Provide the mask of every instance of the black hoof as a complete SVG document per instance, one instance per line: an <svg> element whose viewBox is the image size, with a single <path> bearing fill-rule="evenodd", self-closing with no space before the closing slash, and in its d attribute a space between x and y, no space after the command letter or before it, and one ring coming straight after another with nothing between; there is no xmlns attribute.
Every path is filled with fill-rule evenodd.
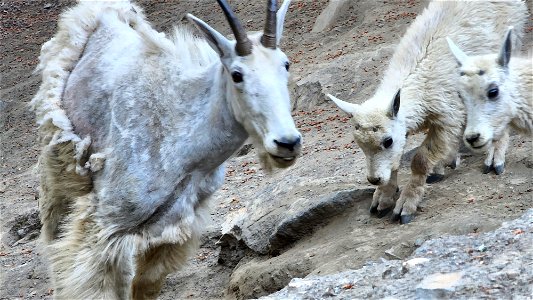
<svg viewBox="0 0 533 300"><path fill-rule="evenodd" d="M400 218L400 223L403 224L407 224L411 222L414 218L414 216L412 215L401 215Z"/></svg>
<svg viewBox="0 0 533 300"><path fill-rule="evenodd" d="M458 167L457 160L453 160L452 162L448 164L448 168L449 167L454 170Z"/></svg>
<svg viewBox="0 0 533 300"><path fill-rule="evenodd" d="M387 209L380 210L377 212L377 216L378 218L382 218L388 214L391 210L391 208L385 208Z"/></svg>
<svg viewBox="0 0 533 300"><path fill-rule="evenodd" d="M370 214L374 215L378 213L377 207L379 206L377 205L375 206L371 206L370 210Z"/></svg>
<svg viewBox="0 0 533 300"><path fill-rule="evenodd" d="M427 176L426 181L427 184L431 184L442 181L444 179L444 175L440 174L429 174L431 175Z"/></svg>
<svg viewBox="0 0 533 300"><path fill-rule="evenodd" d="M394 212L391 216L390 220L392 220L390 221L394 223L398 222L399 219L400 221L400 214L396 214Z"/></svg>
<svg viewBox="0 0 533 300"><path fill-rule="evenodd" d="M484 165L482 171L483 174L487 174L491 172L493 167L492 168L492 164L491 166Z"/></svg>
<svg viewBox="0 0 533 300"><path fill-rule="evenodd" d="M494 172L495 170L496 175L499 175L503 173L504 171L504 164L497 166L494 167Z"/></svg>

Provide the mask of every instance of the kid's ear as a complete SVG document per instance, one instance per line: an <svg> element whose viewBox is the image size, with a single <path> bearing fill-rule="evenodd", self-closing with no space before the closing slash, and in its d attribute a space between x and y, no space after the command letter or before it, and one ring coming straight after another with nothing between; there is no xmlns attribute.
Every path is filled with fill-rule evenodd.
<svg viewBox="0 0 533 300"><path fill-rule="evenodd" d="M507 32L506 35L503 45L498 56L498 64L505 68L507 68L510 60L512 49L512 35L513 27L510 27Z"/></svg>
<svg viewBox="0 0 533 300"><path fill-rule="evenodd" d="M393 98L392 104L388 113L388 115L391 119L396 118L397 115L400 107L400 99L401 89L399 89L395 95L394 100Z"/></svg>

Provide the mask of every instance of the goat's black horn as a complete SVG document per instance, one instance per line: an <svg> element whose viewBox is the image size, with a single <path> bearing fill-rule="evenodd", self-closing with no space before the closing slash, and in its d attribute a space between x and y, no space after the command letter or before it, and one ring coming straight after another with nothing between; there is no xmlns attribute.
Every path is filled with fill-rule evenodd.
<svg viewBox="0 0 533 300"><path fill-rule="evenodd" d="M231 9L228 3L224 0L216 0L222 9L231 28L236 40L236 44L235 48L237 55L241 56L245 56L251 54L252 50L252 44L248 37L244 28L239 20Z"/></svg>
<svg viewBox="0 0 533 300"><path fill-rule="evenodd" d="M277 19L276 15L277 11L277 0L267 0L267 9L265 25L263 34L261 38L261 42L263 46L267 48L276 49L276 35Z"/></svg>

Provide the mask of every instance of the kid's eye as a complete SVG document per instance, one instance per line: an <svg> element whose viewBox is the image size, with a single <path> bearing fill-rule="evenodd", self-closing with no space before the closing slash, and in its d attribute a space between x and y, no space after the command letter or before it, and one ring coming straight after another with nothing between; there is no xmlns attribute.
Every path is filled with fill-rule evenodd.
<svg viewBox="0 0 533 300"><path fill-rule="evenodd" d="M492 88L488 91L487 95L489 99L493 99L497 97L499 93L499 91L498 87L494 87Z"/></svg>
<svg viewBox="0 0 533 300"><path fill-rule="evenodd" d="M383 147L386 149L390 148L391 147L393 143L393 139L390 137L388 137L384 139L383 143Z"/></svg>

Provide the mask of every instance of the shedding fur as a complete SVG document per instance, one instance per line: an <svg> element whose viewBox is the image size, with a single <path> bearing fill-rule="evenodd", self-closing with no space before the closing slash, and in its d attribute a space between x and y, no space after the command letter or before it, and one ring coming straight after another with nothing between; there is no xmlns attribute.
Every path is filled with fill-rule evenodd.
<svg viewBox="0 0 533 300"><path fill-rule="evenodd" d="M468 53L476 53L481 43L488 49L495 50L498 46L495 38L502 35L510 25L515 26L518 39L523 35L522 31L527 19L527 8L523 1L432 1L409 27L399 43L380 84L373 97L359 105L343 101L328 95L340 108L350 114L355 127L354 138L365 154L367 162L367 175L370 182L377 185L371 211L376 212L376 207L384 211L390 208L392 193L397 187L396 175L404 149L407 135L419 131L427 131L427 137L417 150L412 167L413 172L409 182L404 188L393 210L393 220L401 219L403 223L411 220L424 193L425 178L431 170L442 170L444 158L457 156L457 148L463 132L465 112L456 87L456 63L447 48L446 37L451 37L459 42ZM400 107L396 118L391 112L392 102L400 90Z"/></svg>
<svg viewBox="0 0 533 300"><path fill-rule="evenodd" d="M474 151L488 151L488 156L484 163L487 171L493 168L498 175L504 171L505 155L509 142L509 130L513 129L530 137L533 132L533 82L532 59L518 56L511 56L512 40L514 29L510 28L503 39L499 53L483 53L484 49L479 50L479 55L469 56L461 50L462 46L457 45L449 38L449 47L460 65L457 72L460 75L458 79L461 95L467 111L467 119L464 137L465 144Z"/></svg>
<svg viewBox="0 0 533 300"><path fill-rule="evenodd" d="M301 137L290 114L290 102L287 84L286 56L280 49L264 48L260 42L262 33L249 35L253 52L244 58L236 54L235 44L194 16L187 16L209 40L194 36L187 27L179 26L170 38L152 28L139 7L127 1L83 1L61 15L56 35L42 46L38 71L42 72L42 85L30 104L36 113L42 150L39 161L41 187L39 202L43 239L51 264L54 296L59 299L152 299L157 297L167 275L179 269L197 246L209 204L207 200L222 184L224 179L224 162L251 136L266 167L286 168L294 164L301 149ZM278 26L282 23L290 0L286 0L278 14ZM237 70L244 74L245 83L234 82L231 74Z"/></svg>

